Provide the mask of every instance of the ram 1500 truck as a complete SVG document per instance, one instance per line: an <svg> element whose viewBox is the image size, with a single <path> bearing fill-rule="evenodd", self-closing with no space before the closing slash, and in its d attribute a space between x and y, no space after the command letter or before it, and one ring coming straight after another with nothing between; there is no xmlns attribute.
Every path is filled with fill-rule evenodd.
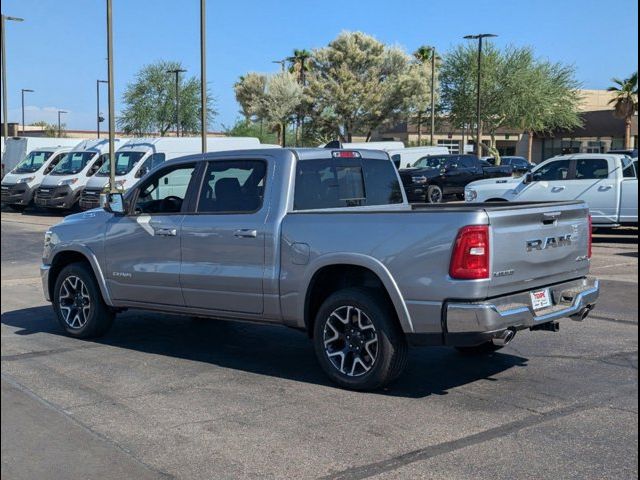
<svg viewBox="0 0 640 480"><path fill-rule="evenodd" d="M412 206L408 204L397 171L386 153L379 151L332 149L262 149L195 155L167 162L151 171L125 194L105 194L103 208L69 216L46 233L41 272L45 297L51 301L60 324L68 334L81 339L105 334L117 312L133 308L220 319L280 324L306 331L314 343L319 363L329 377L343 387L362 390L379 388L399 376L407 362L408 345L448 345L468 354L482 354L498 349L523 330L557 330L559 318L584 319L600 294L598 281L589 277L591 240L588 212L583 202Z"/></svg>
<svg viewBox="0 0 640 480"><path fill-rule="evenodd" d="M472 182L483 179L499 177L511 177L515 168L510 165L502 165L494 166L484 160L479 159L473 155L429 155L415 162L412 168L400 169L400 175L409 201L413 203L441 203L446 195L456 195L462 199L464 195L465 186Z"/></svg>

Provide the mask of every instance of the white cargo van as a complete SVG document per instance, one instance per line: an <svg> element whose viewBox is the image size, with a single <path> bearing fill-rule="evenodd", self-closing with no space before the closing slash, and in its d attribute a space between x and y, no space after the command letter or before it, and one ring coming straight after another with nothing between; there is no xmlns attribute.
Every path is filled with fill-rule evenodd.
<svg viewBox="0 0 640 480"><path fill-rule="evenodd" d="M3 177L1 188L1 202L3 206L6 205L17 211L23 211L32 203L35 191L41 184L43 179L71 149L71 147L46 147L33 150L12 170Z"/></svg>
<svg viewBox="0 0 640 480"><path fill-rule="evenodd" d="M6 173L10 171L32 151L36 149L55 147L74 147L84 139L78 138L35 137L12 137L7 139L3 147L1 171L2 178Z"/></svg>
<svg viewBox="0 0 640 480"><path fill-rule="evenodd" d="M394 164L398 168L407 168L411 167L419 160L425 157L433 155L447 155L450 153L447 147L439 146L423 146L419 147L412 147L386 150Z"/></svg>
<svg viewBox="0 0 640 480"><path fill-rule="evenodd" d="M90 178L95 174L105 161L109 148L109 139L98 139L86 140L75 147L65 155L43 180L40 186L35 192L34 203L38 206L49 208L71 209L75 207L82 191ZM124 143L121 139L115 139L116 148Z"/></svg>
<svg viewBox="0 0 640 480"><path fill-rule="evenodd" d="M156 138L141 138L129 140L126 144L116 151L116 187L123 190L129 189L142 177L149 171L166 161L183 156L200 153L201 149L201 139L197 137L160 137ZM98 207L100 194L108 184L110 171L109 161L106 161L97 173L88 182L81 195L79 205L84 210ZM207 148L208 152L231 150L259 148L264 148L266 145L261 145L259 139L251 137L213 137L207 139Z"/></svg>

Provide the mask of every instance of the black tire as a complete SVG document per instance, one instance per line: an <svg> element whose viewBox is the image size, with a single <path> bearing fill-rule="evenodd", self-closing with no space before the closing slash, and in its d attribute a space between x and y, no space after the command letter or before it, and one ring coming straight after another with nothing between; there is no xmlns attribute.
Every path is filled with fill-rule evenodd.
<svg viewBox="0 0 640 480"><path fill-rule="evenodd" d="M426 198L426 202L433 204L442 203L444 196L443 190L437 185L429 185L427 189Z"/></svg>
<svg viewBox="0 0 640 480"><path fill-rule="evenodd" d="M94 338L102 336L108 331L116 314L105 304L91 268L86 263L73 263L63 268L56 279L52 297L53 306L60 324L67 334L76 338ZM84 289L75 279L79 280L84 285Z"/></svg>
<svg viewBox="0 0 640 480"><path fill-rule="evenodd" d="M498 346L489 341L479 345L471 346L459 346L454 348L460 353L467 356L474 356L487 355L495 352L503 348L503 346Z"/></svg>
<svg viewBox="0 0 640 480"><path fill-rule="evenodd" d="M406 338L397 323L394 312L391 307L382 297L379 292L362 288L347 288L334 293L324 301L317 313L314 326L314 344L317 357L322 368L331 379L340 386L348 389L361 391L374 390L384 387L400 376L407 363L408 347ZM374 328L373 332L377 339L375 346L375 357L369 366L369 370L357 375L351 375L344 372L333 363L325 346L325 330L329 332L327 324L331 319L333 313L350 307L360 310L366 319ZM360 351L363 360L370 359L362 346L362 342L366 342L366 337L361 343ZM345 350L347 337L345 333L340 341L344 342ZM355 353L348 353L346 358L354 358ZM349 373L355 373L352 369Z"/></svg>

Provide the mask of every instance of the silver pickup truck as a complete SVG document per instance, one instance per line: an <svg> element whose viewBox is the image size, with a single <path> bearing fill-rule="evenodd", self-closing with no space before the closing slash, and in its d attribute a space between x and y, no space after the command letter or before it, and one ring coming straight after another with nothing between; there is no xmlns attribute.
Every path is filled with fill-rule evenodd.
<svg viewBox="0 0 640 480"><path fill-rule="evenodd" d="M408 345L448 345L466 354L489 353L508 343L520 330L558 330L558 318L584 319L600 294L598 281L587 277L590 265L591 233L589 211L583 202L425 205L408 205L397 171L385 152L361 150L302 149L229 151L188 157L166 163L150 172L124 195L112 194L104 197L103 208L72 215L46 233L41 271L45 296L52 303L60 323L69 335L79 338L95 337L106 333L117 313L129 307L203 317L280 324L306 331L314 343L319 363L329 377L343 387L360 390L377 389L398 377L406 364Z"/></svg>

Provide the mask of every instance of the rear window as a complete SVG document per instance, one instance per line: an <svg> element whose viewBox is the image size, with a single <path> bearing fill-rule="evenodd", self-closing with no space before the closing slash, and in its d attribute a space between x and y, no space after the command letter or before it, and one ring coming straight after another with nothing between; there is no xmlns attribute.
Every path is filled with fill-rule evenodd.
<svg viewBox="0 0 640 480"><path fill-rule="evenodd" d="M306 160L298 162L296 170L296 178L294 200L294 210L300 210L393 204L402 203L402 196L395 169L392 163L386 160L350 159L323 159L321 160Z"/></svg>

